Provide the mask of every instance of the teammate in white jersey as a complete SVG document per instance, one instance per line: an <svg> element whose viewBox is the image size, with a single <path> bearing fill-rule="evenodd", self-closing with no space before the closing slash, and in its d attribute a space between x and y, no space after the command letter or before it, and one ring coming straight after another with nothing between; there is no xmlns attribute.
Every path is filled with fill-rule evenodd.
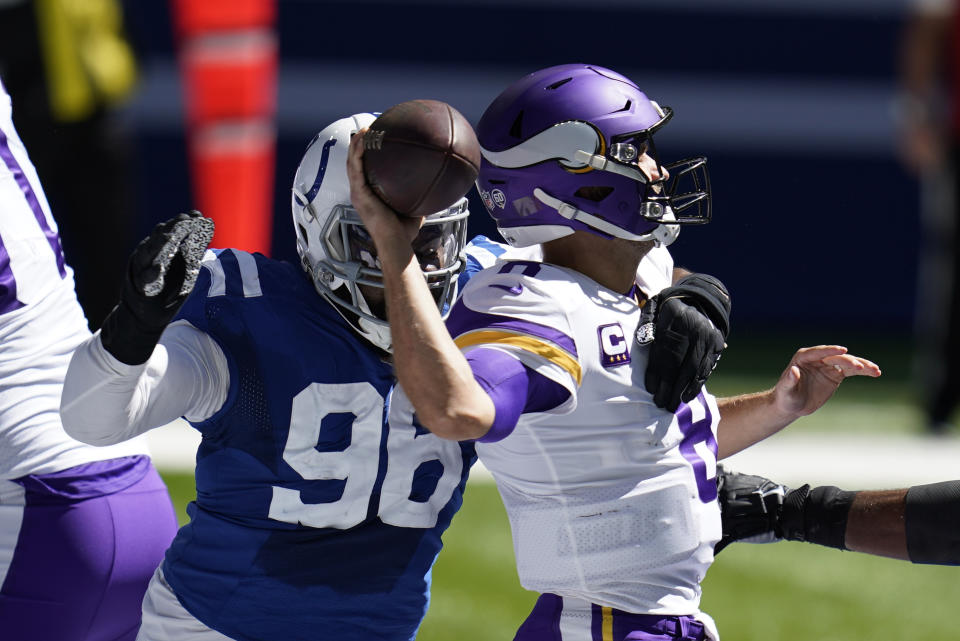
<svg viewBox="0 0 960 641"><path fill-rule="evenodd" d="M176 518L167 491L150 460L143 439L107 448L91 447L70 438L62 429L59 413L60 392L71 354L91 334L74 292L72 270L64 261L57 228L34 168L11 122L11 100L0 82L0 635L4 640L111 641L134 638L140 621L140 605L148 582L177 528Z"/></svg>
<svg viewBox="0 0 960 641"><path fill-rule="evenodd" d="M419 222L398 217L373 196L362 175L362 143L353 143L349 167L353 202L376 243L383 271L394 346L395 368L404 393L395 393L394 405L435 434L455 440L477 440L478 453L494 475L510 519L521 583L543 595L515 638L521 641L673 638L696 641L717 636L710 619L699 611L700 584L721 533L715 474L716 461L754 443L822 405L847 375L879 375L877 366L834 345L798 350L773 390L719 401L704 390L682 394L675 412L660 406L645 386L649 324L657 325L657 315L641 324L644 306L666 304L674 294L667 278L638 284L637 269L646 255L675 238L678 226L709 220L709 187L704 158L662 166L653 147L652 135L672 114L647 98L631 81L605 68L567 64L531 74L507 89L486 111L477 128L483 156L477 188L505 240L516 246L542 245L542 260L505 260L471 277L444 328L409 249L399 240ZM696 273L677 282L713 323L726 325L726 294L716 279Z"/></svg>

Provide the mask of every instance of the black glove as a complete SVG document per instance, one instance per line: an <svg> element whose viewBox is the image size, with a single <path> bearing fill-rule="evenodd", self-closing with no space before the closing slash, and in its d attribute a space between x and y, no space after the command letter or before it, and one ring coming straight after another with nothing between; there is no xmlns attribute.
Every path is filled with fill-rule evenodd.
<svg viewBox="0 0 960 641"><path fill-rule="evenodd" d="M715 547L714 554L718 553L733 541L748 540L755 543L774 542L784 537L780 527L780 520L785 496L791 491L786 486L780 485L763 477L724 471L723 466L718 466L718 499L721 510L722 528L722 537Z"/></svg>
<svg viewBox="0 0 960 641"><path fill-rule="evenodd" d="M214 221L193 210L156 225L148 237L141 241L130 256L119 302L104 321L100 336L104 348L119 361L133 366L147 361L167 325L177 313L193 288L199 273L200 263L214 232Z"/></svg>
<svg viewBox="0 0 960 641"><path fill-rule="evenodd" d="M727 472L718 466L718 500L721 508L722 538L715 548L715 554L732 542L744 540L755 543L773 542L779 540L804 541L827 547L845 550L845 535L848 513L857 493L843 490L834 486L819 486L812 489L808 483L793 490L762 477Z"/></svg>
<svg viewBox="0 0 960 641"><path fill-rule="evenodd" d="M696 397L716 365L724 348L729 331L730 297L724 285L716 278L703 274L690 274L652 298L644 306L637 332L637 342L642 345L651 344L645 376L645 385L657 406L675 412L681 402L688 402Z"/></svg>

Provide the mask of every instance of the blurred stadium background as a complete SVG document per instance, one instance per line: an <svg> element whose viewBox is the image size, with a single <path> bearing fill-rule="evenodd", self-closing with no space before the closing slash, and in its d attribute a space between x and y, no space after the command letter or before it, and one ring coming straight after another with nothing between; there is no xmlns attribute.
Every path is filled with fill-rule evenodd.
<svg viewBox="0 0 960 641"><path fill-rule="evenodd" d="M596 0L588 6L568 0L346 1L279 0L278 9L280 61L277 109L278 141L273 255L292 258L295 248L288 218L290 180L306 143L322 125L351 112L381 110L403 100L427 96L450 102L475 124L486 105L510 82L533 70L559 62L586 61L609 66L636 80L650 96L674 107L677 116L658 138L658 147L667 158L708 155L715 193L715 220L708 228L687 230L675 246L678 263L717 273L736 295L735 338L761 331L832 329L854 337L867 329L904 342L910 333L917 258L916 185L909 181L896 160L891 111L897 51L905 0ZM126 113L138 138L141 229L191 204L184 146L182 92L174 57L167 1L126 3L127 21L142 67L141 85ZM475 201L475 232L491 231L479 201Z"/></svg>
<svg viewBox="0 0 960 641"><path fill-rule="evenodd" d="M925 434L911 381L911 358L918 275L918 186L896 160L893 112L897 50L907 0L498 0L344 1L279 0L277 7L279 54L276 169L271 254L277 258L296 259L289 214L289 183L305 145L322 126L348 113L384 109L403 100L427 97L448 101L475 124L487 103L507 84L534 69L565 62L592 62L613 68L637 81L651 97L674 108L677 115L656 141L666 160L701 154L709 157L714 191L714 220L708 227L686 230L673 248L678 264L718 275L734 295L733 335L711 385L715 393L728 394L771 386L796 346L838 342L882 365L882 380L848 382L828 408L734 462L738 469L768 474L788 483L808 481L879 487L958 477L960 466L957 432L938 439ZM735 546L722 554L705 583L704 609L715 617L726 640L793 641L960 638L951 621L960 590L955 569L920 567L795 544ZM135 234L127 240L130 247L157 222L194 206L187 160L184 95L176 60L169 3L165 0L124 0L125 20L140 66L139 87L118 115L134 141ZM509 639L534 599L517 585L507 522L493 486L478 474L449 534L435 573L434 602L420 637L427 640ZM180 513L193 495L191 468L193 435L183 425L154 434L154 446ZM476 195L472 193L472 232L496 235Z"/></svg>

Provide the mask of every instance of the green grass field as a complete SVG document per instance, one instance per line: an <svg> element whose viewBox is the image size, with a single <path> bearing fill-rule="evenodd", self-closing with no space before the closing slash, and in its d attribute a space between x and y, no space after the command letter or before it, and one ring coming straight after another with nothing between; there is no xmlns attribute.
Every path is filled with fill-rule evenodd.
<svg viewBox="0 0 960 641"><path fill-rule="evenodd" d="M959 637L951 618L960 600L960 568L917 566L902 562L825 549L802 543L783 543L771 545L735 545L722 552L705 580L703 609L714 617L725 641L903 641L919 639L951 640ZM468 488L464 506L445 536L445 547L435 568L432 606L418 638L424 641L509 641L532 605L535 595L520 588L514 567L509 527L494 485L472 482ZM193 481L190 475L164 474L181 518L185 519L184 506L193 496Z"/></svg>
<svg viewBox="0 0 960 641"><path fill-rule="evenodd" d="M960 638L952 618L960 602L960 568L922 566L797 543L769 545L735 545L722 552L704 582L703 610L713 616L725 641L903 641L927 638L948 641ZM534 602L535 595L522 589L515 573L509 527L494 485L470 482L462 509L444 538L445 548L434 570L433 602L418 639L425 641L509 641ZM903 350L885 348L881 342L847 345L857 353L877 361L885 372L880 380L850 380L823 410L790 428L813 432L856 432L921 433L922 427L908 381L908 361ZM720 396L771 387L796 347L830 341L843 342L843 337L809 337L801 342L773 341L726 355L709 386ZM192 475L164 474L182 520L186 519L183 507L194 495Z"/></svg>

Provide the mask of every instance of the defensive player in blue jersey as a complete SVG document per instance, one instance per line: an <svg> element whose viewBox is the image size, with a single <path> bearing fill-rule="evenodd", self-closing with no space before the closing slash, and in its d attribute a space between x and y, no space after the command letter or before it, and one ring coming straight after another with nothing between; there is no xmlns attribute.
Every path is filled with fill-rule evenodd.
<svg viewBox="0 0 960 641"><path fill-rule="evenodd" d="M184 416L202 435L196 466L197 500L189 505L190 522L179 531L147 591L139 639L161 641L192 639L375 640L412 640L427 609L431 567L441 546L441 535L459 506L468 470L475 457L473 446L444 440L413 427L395 429L390 400L394 382L380 273L372 244L350 204L345 158L352 133L374 121L372 114L361 114L335 122L317 135L307 149L294 180L292 208L302 266L230 249L203 252L210 237L209 220L187 213L160 225L132 254L121 303L99 332L79 347L70 365L62 402L63 423L70 434L92 444L116 443ZM466 199L430 217L411 243L438 309L446 310L454 297L466 231Z"/></svg>
<svg viewBox="0 0 960 641"><path fill-rule="evenodd" d="M74 290L73 271L65 261L58 230L36 172L11 120L11 100L0 82L0 637L7 641L133 641L140 621L140 604L154 570L177 529L176 517L165 486L151 463L144 438L98 449L69 438L63 431L58 410L62 385L72 351L91 335Z"/></svg>

